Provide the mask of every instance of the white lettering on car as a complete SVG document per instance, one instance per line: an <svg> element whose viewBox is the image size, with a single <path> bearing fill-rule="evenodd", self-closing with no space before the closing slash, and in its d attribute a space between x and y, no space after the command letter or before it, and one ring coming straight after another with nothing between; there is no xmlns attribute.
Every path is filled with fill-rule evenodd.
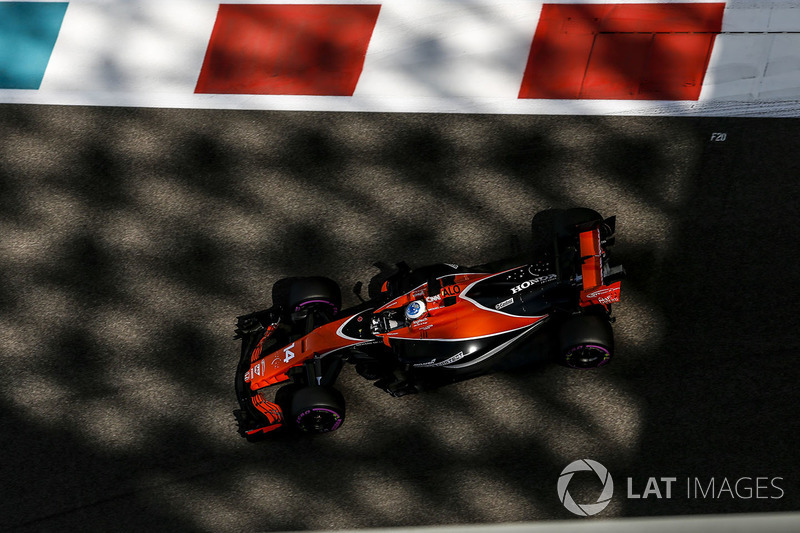
<svg viewBox="0 0 800 533"><path fill-rule="evenodd" d="M514 298L510 298L496 305L494 309L499 310L508 306L512 304L514 300L512 299Z"/></svg>
<svg viewBox="0 0 800 533"><path fill-rule="evenodd" d="M295 342L290 345L284 348L284 352L285 356L283 362L288 364L290 360L294 358L295 354L290 350L295 346Z"/></svg>
<svg viewBox="0 0 800 533"><path fill-rule="evenodd" d="M551 275L544 276L530 280L528 280L516 286L511 290L512 294L516 294L535 285L539 285L551 281L558 279L556 274L549 274Z"/></svg>
<svg viewBox="0 0 800 533"><path fill-rule="evenodd" d="M447 359L440 362L436 362L435 360L425 363L415 364L414 367L438 367L447 365L455 362L467 356L461 351Z"/></svg>

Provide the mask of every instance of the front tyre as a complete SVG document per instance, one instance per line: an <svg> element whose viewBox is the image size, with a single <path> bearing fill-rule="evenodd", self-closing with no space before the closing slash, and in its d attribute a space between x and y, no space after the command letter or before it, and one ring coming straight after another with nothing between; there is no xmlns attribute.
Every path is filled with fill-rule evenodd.
<svg viewBox="0 0 800 533"><path fill-rule="evenodd" d="M581 315L571 317L565 321L560 330L559 363L572 368L583 369L597 368L608 363L613 355L613 331L607 318L596 315Z"/></svg>
<svg viewBox="0 0 800 533"><path fill-rule="evenodd" d="M323 307L329 310L331 315L335 315L341 308L342 301L340 288L337 283L328 278L316 276L316 277L295 278L289 285L288 290L287 301L290 312L297 312L309 306Z"/></svg>
<svg viewBox="0 0 800 533"><path fill-rule="evenodd" d="M306 386L295 391L291 399L290 416L291 423L301 432L312 434L328 433L334 431L340 427L344 420L345 414L345 403L342 394L333 387L323 386Z"/></svg>

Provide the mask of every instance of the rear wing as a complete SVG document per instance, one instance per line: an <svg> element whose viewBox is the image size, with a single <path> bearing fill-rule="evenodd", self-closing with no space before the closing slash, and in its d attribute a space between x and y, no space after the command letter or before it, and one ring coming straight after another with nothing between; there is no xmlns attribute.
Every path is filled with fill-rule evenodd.
<svg viewBox="0 0 800 533"><path fill-rule="evenodd" d="M585 307L593 305L602 305L607 308L612 303L620 302L621 279L625 276L624 268L620 266L611 267L607 264L605 247L613 244L613 237L615 226L615 216L601 222L597 222L588 228L579 228L579 235L578 235L582 284L580 295L580 306Z"/></svg>

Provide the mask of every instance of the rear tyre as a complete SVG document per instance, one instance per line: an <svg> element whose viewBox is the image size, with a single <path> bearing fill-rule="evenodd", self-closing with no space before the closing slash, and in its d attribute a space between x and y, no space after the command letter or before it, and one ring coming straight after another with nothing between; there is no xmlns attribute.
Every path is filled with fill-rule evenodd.
<svg viewBox="0 0 800 533"><path fill-rule="evenodd" d="M560 336L559 363L572 368L585 369L597 368L608 363L613 355L613 331L607 318L596 315L581 315L568 318L561 327Z"/></svg>
<svg viewBox="0 0 800 533"><path fill-rule="evenodd" d="M587 226L593 223L603 221L602 216L597 212L588 208L572 208L568 209L552 209L541 211L534 216L531 223L531 228L534 245L551 244L554 237L565 237L574 235L578 227Z"/></svg>
<svg viewBox="0 0 800 533"><path fill-rule="evenodd" d="M312 434L328 433L334 431L340 427L344 420L345 414L345 402L341 393L332 387L324 386L306 386L295 391L291 400L290 415L290 420L296 429L302 432Z"/></svg>
<svg viewBox="0 0 800 533"><path fill-rule="evenodd" d="M603 218L598 212L588 208L572 208L563 211L557 222L556 230L559 236L566 236L574 234L577 227L589 225L598 222L602 222Z"/></svg>

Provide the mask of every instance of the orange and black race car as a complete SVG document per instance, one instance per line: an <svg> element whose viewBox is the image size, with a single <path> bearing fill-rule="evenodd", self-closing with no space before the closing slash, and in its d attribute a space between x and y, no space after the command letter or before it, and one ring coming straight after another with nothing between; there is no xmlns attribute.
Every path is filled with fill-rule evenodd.
<svg viewBox="0 0 800 533"><path fill-rule="evenodd" d="M613 353L611 304L618 302L624 269L609 263L606 249L614 243L615 217L605 219L589 208L541 211L532 220L533 244L528 252L470 268L446 263L412 269L402 262L394 267L379 263L380 272L369 282L367 301L361 298L361 283L353 289L363 303L342 311L339 285L325 277L286 278L274 283L272 308L239 317L235 336L243 341L235 382L240 409L235 411L241 434L252 441L283 427L308 433L326 433L340 428L346 415L343 395L333 386L345 363L352 363L358 373L393 396L402 396L496 371L549 360L576 368L595 368L608 363Z"/></svg>

